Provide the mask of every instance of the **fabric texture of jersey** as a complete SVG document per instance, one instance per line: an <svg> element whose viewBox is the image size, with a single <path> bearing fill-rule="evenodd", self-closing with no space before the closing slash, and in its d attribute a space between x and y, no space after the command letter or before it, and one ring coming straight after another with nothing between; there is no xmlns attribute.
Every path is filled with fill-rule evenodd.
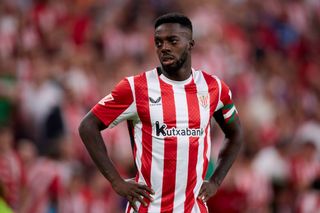
<svg viewBox="0 0 320 213"><path fill-rule="evenodd" d="M192 76L184 81L174 81L167 78L163 75L158 75L157 68L139 75L126 78L117 85L112 92L95 105L92 111L109 129L124 120L128 120L132 127L132 135L134 139L134 158L138 171L136 181L150 186L155 192L154 201L148 203L147 207L138 204L140 212L208 212L206 205L203 201L197 198L207 170L210 157L210 120L216 110L222 110L225 122L232 122L238 113L232 101L231 92L226 84L218 78L210 75L203 71L192 70ZM129 205L126 212L133 212Z"/></svg>

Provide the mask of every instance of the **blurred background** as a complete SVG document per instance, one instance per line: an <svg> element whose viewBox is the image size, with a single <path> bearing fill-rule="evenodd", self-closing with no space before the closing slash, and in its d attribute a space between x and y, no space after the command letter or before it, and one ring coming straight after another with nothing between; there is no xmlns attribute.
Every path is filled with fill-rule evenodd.
<svg viewBox="0 0 320 213"><path fill-rule="evenodd" d="M124 211L126 201L117 195L92 163L78 135L77 128L81 119L89 109L110 91L120 79L151 69L158 65L153 40L153 20L161 14L174 11L182 12L189 16L193 22L196 45L193 54L193 67L217 75L230 86L244 127L245 143L240 155L217 194L208 203L210 212L239 213L295 212L312 213L320 212L320 8L320 0L197 0L39 0L1 0L0 5L0 212L45 213L115 213ZM103 133L111 156L123 177L132 177L135 173L129 139L125 123ZM213 141L212 152L213 165L223 141L223 135L218 127L212 130Z"/></svg>

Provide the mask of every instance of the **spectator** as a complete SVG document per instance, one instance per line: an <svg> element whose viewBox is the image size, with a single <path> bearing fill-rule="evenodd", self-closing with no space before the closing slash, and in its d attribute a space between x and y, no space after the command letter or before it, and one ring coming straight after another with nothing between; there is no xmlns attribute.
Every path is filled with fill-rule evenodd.
<svg viewBox="0 0 320 213"><path fill-rule="evenodd" d="M14 141L13 130L9 127L0 127L0 181L2 185L3 195L2 197L7 204L14 210L18 210L21 204L20 200L22 188L24 187L24 175L22 165L20 160L13 146Z"/></svg>

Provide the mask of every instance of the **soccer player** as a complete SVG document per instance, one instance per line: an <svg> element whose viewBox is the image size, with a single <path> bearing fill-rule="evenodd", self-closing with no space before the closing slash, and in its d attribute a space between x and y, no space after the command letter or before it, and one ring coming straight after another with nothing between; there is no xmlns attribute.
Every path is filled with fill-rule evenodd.
<svg viewBox="0 0 320 213"><path fill-rule="evenodd" d="M192 24L188 17L174 12L160 17L155 21L154 41L157 54L160 62L160 66L135 76L125 78L114 88L112 92L95 105L83 119L79 127L79 133L87 149L95 163L102 173L110 182L114 190L129 201L126 212L207 212L206 201L214 195L236 158L242 143L241 129L237 111L233 103L228 86L216 76L212 76L201 70L194 70L191 66L191 54L194 44L192 33ZM111 161L100 132L106 128L111 128L123 120L127 120L133 144L133 155L138 172L134 180L124 180ZM226 142L218 157L216 169L208 182L204 180L210 155L210 120L213 116L227 137Z"/></svg>

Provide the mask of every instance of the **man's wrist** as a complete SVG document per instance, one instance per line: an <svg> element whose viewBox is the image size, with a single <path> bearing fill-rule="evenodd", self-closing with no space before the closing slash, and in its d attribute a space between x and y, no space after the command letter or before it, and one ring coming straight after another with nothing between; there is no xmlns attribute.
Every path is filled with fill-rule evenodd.
<svg viewBox="0 0 320 213"><path fill-rule="evenodd" d="M118 178L114 178L110 180L110 184L113 186L116 186L123 182L125 182L125 180L124 180L120 177Z"/></svg>
<svg viewBox="0 0 320 213"><path fill-rule="evenodd" d="M222 181L221 181L217 178L213 176L212 177L209 181L209 182L213 184L217 187L219 187L220 186Z"/></svg>

